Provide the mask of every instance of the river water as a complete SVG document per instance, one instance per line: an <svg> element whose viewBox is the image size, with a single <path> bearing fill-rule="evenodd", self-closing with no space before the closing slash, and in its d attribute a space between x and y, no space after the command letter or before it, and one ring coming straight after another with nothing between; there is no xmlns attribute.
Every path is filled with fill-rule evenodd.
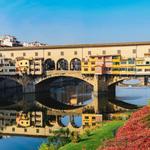
<svg viewBox="0 0 150 150"><path fill-rule="evenodd" d="M150 99L150 87L121 87L117 86L116 89L116 98L119 100L125 101L125 102L138 105L145 105L147 104L149 99ZM3 138L0 141L0 150L11 150L9 149L16 150L38 150L39 147L41 143L42 143L47 140L43 138L24 137L23 137L13 136L15 137ZM76 124L81 125L81 117L76 117L75 120ZM67 116L66 118L62 118L62 122L64 122L64 124L67 124Z"/></svg>

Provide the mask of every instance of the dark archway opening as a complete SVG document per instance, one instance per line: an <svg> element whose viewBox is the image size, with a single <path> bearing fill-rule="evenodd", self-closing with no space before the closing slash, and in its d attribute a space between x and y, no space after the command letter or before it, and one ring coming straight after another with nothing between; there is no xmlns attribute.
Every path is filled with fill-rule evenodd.
<svg viewBox="0 0 150 150"><path fill-rule="evenodd" d="M87 104L86 102L90 101L91 100L92 102L92 98L93 86L86 82L80 79L71 77L65 77L59 76L61 77L55 77L47 79L41 82L36 85L36 95L37 101L38 101L44 105L45 105L51 108L64 109L68 109L80 107ZM44 95L42 98L42 94ZM61 107L64 106L66 107Z"/></svg>
<svg viewBox="0 0 150 150"><path fill-rule="evenodd" d="M54 60L53 60L49 58L50 59L46 59L44 63L44 68L46 71L51 70L55 70L55 64Z"/></svg>
<svg viewBox="0 0 150 150"><path fill-rule="evenodd" d="M81 70L81 60L77 58L75 58L71 60L70 65L70 70L77 70L77 71Z"/></svg>
<svg viewBox="0 0 150 150"><path fill-rule="evenodd" d="M67 60L62 58L63 59L59 59L57 63L57 70L68 70L68 61Z"/></svg>

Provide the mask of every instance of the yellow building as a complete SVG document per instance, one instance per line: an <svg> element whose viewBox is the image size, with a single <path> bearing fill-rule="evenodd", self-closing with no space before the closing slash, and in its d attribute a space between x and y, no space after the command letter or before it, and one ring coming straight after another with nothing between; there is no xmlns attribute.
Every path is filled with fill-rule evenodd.
<svg viewBox="0 0 150 150"><path fill-rule="evenodd" d="M81 73L84 74L95 74L95 70L96 58L94 57L88 57L90 58L85 58L81 63Z"/></svg>
<svg viewBox="0 0 150 150"><path fill-rule="evenodd" d="M29 74L30 72L30 60L31 59L27 58L20 57L16 59L16 72L19 74Z"/></svg>
<svg viewBox="0 0 150 150"><path fill-rule="evenodd" d="M101 122L102 122L102 115L100 114L82 114L82 123L83 127L84 127L88 126L86 127L91 126L95 126Z"/></svg>
<svg viewBox="0 0 150 150"><path fill-rule="evenodd" d="M16 120L17 126L24 127L30 127L31 125L30 117L29 113L25 114L27 113L21 113L23 112L19 113L17 117L16 116Z"/></svg>
<svg viewBox="0 0 150 150"><path fill-rule="evenodd" d="M116 74L116 75L120 74L120 68L121 56L119 55L115 55L117 56L112 56L112 74Z"/></svg>
<svg viewBox="0 0 150 150"><path fill-rule="evenodd" d="M121 59L120 68L120 74L123 75L134 75L136 71L136 63L135 58L123 58Z"/></svg>

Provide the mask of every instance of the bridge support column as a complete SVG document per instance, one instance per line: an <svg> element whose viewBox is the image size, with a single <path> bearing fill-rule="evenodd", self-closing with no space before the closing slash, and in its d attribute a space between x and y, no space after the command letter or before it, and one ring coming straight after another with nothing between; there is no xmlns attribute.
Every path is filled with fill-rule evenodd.
<svg viewBox="0 0 150 150"><path fill-rule="evenodd" d="M94 95L92 104L93 105L95 112L95 113L99 113L99 76L96 76L95 74L94 78L93 91L93 97Z"/></svg>
<svg viewBox="0 0 150 150"><path fill-rule="evenodd" d="M35 86L34 82L29 82L28 84L24 85L23 86L23 93L35 93Z"/></svg>
<svg viewBox="0 0 150 150"><path fill-rule="evenodd" d="M148 84L148 76L144 76L144 85L147 86Z"/></svg>

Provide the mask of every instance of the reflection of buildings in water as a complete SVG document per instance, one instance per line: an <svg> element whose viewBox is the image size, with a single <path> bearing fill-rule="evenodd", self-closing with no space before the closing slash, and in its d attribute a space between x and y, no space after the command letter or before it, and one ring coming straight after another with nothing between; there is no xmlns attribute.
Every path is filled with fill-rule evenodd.
<svg viewBox="0 0 150 150"><path fill-rule="evenodd" d="M61 102L68 103L69 103L70 99L73 95L76 95L78 100L78 103L83 103L84 101L92 98L92 88L91 86L87 84L82 81L77 80L79 79L74 79L70 78L72 79L61 78L61 79L52 80L48 86L49 88L50 96L54 99Z"/></svg>
<svg viewBox="0 0 150 150"><path fill-rule="evenodd" d="M2 127L14 125L16 124L16 117L17 111L13 110L0 110L0 127Z"/></svg>

